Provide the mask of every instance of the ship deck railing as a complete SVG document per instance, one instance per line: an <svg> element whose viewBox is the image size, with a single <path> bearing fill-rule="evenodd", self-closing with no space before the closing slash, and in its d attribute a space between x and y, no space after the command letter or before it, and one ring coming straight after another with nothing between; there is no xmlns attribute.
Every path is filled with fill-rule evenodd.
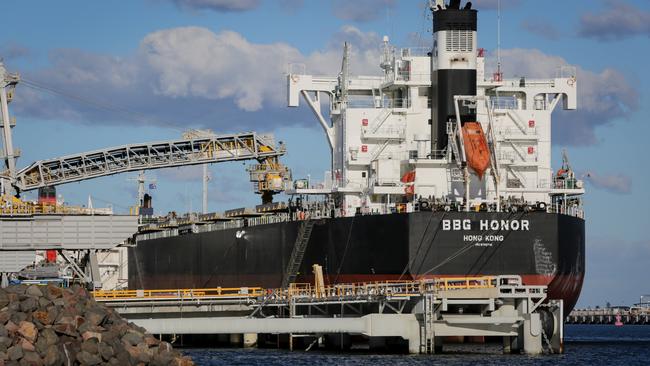
<svg viewBox="0 0 650 366"><path fill-rule="evenodd" d="M552 205L549 205L547 211L548 213L559 214L575 217L582 219L585 217L584 213L584 209L580 206L575 205L567 206L557 203Z"/></svg>
<svg viewBox="0 0 650 366"><path fill-rule="evenodd" d="M151 221L146 225L142 226L140 233L136 235L138 241L152 240L177 236L189 233L202 233L249 227L286 222L293 222L307 220L327 219L332 218L330 209L323 204L306 207L299 212L276 214L267 213L257 217L241 218L233 218L229 221L209 222L186 222L184 231L179 229L180 224L176 221L155 222ZM574 200L569 204L553 203L547 205L546 213L561 214L584 219L585 215L581 200ZM539 189L548 189L562 185L568 187L575 187L575 183L571 183L560 180L555 180L551 183L542 179L539 184ZM380 212L370 211L361 211L361 215L384 215L407 211L396 206L392 211L390 206L385 206ZM381 180L374 183L384 186L396 186L400 182L392 180ZM521 202L520 206L535 206L536 202ZM452 210L464 211L464 206L460 203ZM472 210L476 207L472 205Z"/></svg>
<svg viewBox="0 0 650 366"><path fill-rule="evenodd" d="M361 108L370 109L379 109L383 108L398 109L405 109L411 107L411 100L407 98L390 98L376 99L371 96L367 96L351 95L348 101L347 107L353 109Z"/></svg>
<svg viewBox="0 0 650 366"><path fill-rule="evenodd" d="M398 71L387 73L385 79L385 83L389 84L395 82L411 82L417 84L430 85L431 81L431 73L414 73L410 70L398 70Z"/></svg>

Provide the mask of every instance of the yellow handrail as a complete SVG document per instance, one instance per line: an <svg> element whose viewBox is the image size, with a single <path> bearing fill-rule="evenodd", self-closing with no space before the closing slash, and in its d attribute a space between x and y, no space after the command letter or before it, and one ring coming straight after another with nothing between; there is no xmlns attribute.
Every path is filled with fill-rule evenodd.
<svg viewBox="0 0 650 366"><path fill-rule="evenodd" d="M93 291L93 296L97 299L161 299L184 298L206 298L231 297L235 296L240 297L256 297L264 294L264 290L260 287L242 287L240 288L218 288L196 289L168 289L146 290L99 290Z"/></svg>
<svg viewBox="0 0 650 366"><path fill-rule="evenodd" d="M97 290L93 292L94 298L102 300L135 299L189 299L212 298L254 298L268 294L291 297L333 297L379 295L404 296L412 296L421 294L428 290L434 289L447 291L456 290L493 288L497 286L495 276L482 276L480 277L466 277L438 278L433 280L407 281L383 281L337 284L331 284L319 290L310 283L291 283L288 289L265 289L261 287L222 287L199 289L167 289L145 290Z"/></svg>

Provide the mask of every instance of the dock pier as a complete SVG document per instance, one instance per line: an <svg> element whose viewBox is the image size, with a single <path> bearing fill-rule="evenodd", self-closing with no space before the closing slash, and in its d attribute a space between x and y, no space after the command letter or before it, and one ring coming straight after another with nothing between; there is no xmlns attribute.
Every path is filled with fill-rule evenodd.
<svg viewBox="0 0 650 366"><path fill-rule="evenodd" d="M611 325L619 324L624 325L650 325L650 307L645 306L643 307L622 307L591 309L574 309L567 317L566 324Z"/></svg>
<svg viewBox="0 0 650 366"><path fill-rule="evenodd" d="M288 289L228 288L172 290L147 290L94 291L95 299L113 308L126 318L156 335L227 335L231 342L246 346L255 346L259 337L266 339L268 335L288 337L288 347L292 350L296 339L310 339L309 348L317 344L348 348L351 337L364 336L370 347L401 343L409 353L432 354L442 352L445 339L449 337L503 337L503 352L512 353L540 354L546 350L555 353L563 353L563 327L562 300L547 300L546 286L524 286L519 276L495 276L491 277L448 278L428 280L316 286L309 284L292 284Z"/></svg>

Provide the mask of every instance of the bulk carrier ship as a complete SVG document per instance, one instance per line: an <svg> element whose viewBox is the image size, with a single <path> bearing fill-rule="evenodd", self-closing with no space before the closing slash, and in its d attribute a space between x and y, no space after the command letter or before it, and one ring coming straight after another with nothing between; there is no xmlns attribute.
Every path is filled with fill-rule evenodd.
<svg viewBox="0 0 650 366"><path fill-rule="evenodd" d="M563 299L567 313L574 307L581 290L585 268L585 224L582 207L583 187L564 157L560 170L551 168L551 114L559 106L571 111L577 108L575 70L568 67L549 79L503 79L501 71L486 75L484 51L477 47L477 11L457 0L447 5L440 0L432 2L433 26L433 49L396 49L385 36L379 65L382 76L351 76L349 72L349 47L345 45L341 73L335 77L307 75L302 66L293 64L287 78L288 107L298 107L302 99L312 110L324 132L331 151L331 169L319 185L307 180L291 181L290 174L256 178L257 169L250 169L251 179L259 184L277 183L292 198L286 203L271 203L268 193L256 210L237 209L187 220L171 219L142 227L128 253L129 287L150 289L260 286L268 288L284 287L293 282L313 282L312 265L322 266L325 283L341 283L417 279L433 277L517 274L528 285L548 285L549 299ZM320 109L329 100L329 114Z"/></svg>

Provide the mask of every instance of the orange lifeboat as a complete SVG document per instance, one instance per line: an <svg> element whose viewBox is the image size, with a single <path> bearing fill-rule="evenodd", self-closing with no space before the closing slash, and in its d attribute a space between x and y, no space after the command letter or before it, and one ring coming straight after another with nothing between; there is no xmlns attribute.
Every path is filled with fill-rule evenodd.
<svg viewBox="0 0 650 366"><path fill-rule="evenodd" d="M476 122L465 122L462 128L467 162L468 166L474 170L480 179L482 179L483 175L489 166L490 162L490 154L486 138L480 123Z"/></svg>

